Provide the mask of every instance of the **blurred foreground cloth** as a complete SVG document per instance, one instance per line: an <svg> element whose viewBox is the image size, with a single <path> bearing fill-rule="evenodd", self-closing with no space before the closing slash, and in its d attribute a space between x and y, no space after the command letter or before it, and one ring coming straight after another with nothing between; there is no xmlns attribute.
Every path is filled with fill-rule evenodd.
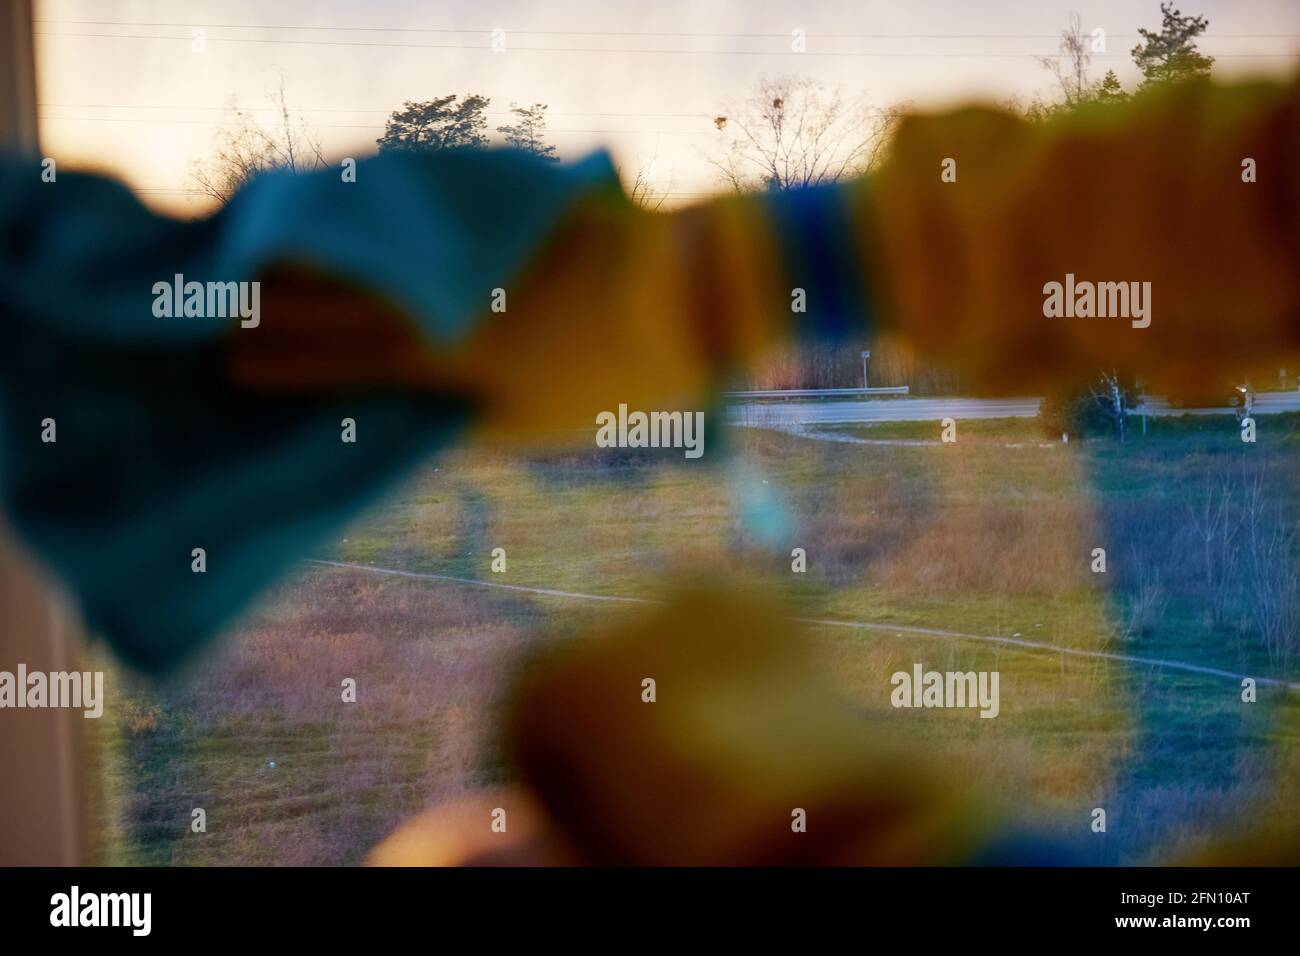
<svg viewBox="0 0 1300 956"><path fill-rule="evenodd" d="M777 601L714 583L673 594L663 608L634 613L604 634L544 641L512 690L501 743L519 778L518 788L470 795L427 811L394 832L372 852L370 863L383 866L494 864L545 865L852 865L1057 864L1077 862L1076 851L1049 837L1011 831L965 782L974 777L951 762L936 768L927 754L898 743L897 712L872 712L842 698L814 664L818 648Z"/></svg>
<svg viewBox="0 0 1300 956"><path fill-rule="evenodd" d="M404 823L377 845L367 861L376 866L552 865L728 866L1077 866L1096 861L1095 835L1077 819L1053 826L1027 827L1025 807L979 790L981 748L937 761L921 736L909 732L907 711L873 709L843 698L821 668L819 646L777 600L715 580L667 595L663 607L635 610L593 636L551 635L517 668L498 745L517 782L513 787L471 792L442 802ZM1175 847L1162 862L1174 865L1294 865L1300 858L1300 834L1293 816L1270 814L1230 837Z"/></svg>
<svg viewBox="0 0 1300 956"><path fill-rule="evenodd" d="M334 171L257 180L211 219L182 223L151 215L120 184L64 173L46 183L36 158L0 160L0 494L14 529L78 600L89 626L134 666L157 671L182 660L265 587L419 459L450 441L469 423L514 436L593 425L596 412L618 408L700 408L724 377L784 337L862 336L877 325L908 337L925 354L959 364L983 389L1020 394L1104 366L1141 372L1153 384L1220 373L1241 360L1287 356L1300 346L1300 104L1297 85L1221 88L1199 82L1032 127L1000 111L972 109L904 122L886 165L869 178L840 186L728 199L665 216L643 212L628 202L606 157L558 167L508 151L384 157L359 164L354 183ZM1152 281L1152 325L1138 330L1122 320L1045 319L1042 287L1070 273L1085 281ZM237 318L156 317L154 285L184 282L261 282L259 321L246 329ZM206 549L206 573L191 572L192 549ZM340 441L342 419L356 421L356 444ZM944 159L957 160L957 181L941 179ZM1256 182L1242 182L1244 159L1256 161ZM56 424L57 442L41 441L47 418ZM808 310L791 311L800 289Z"/></svg>

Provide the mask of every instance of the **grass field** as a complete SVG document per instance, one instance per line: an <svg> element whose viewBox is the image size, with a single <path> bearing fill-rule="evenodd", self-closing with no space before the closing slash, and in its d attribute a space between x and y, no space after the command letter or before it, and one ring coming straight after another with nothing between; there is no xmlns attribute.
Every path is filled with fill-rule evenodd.
<svg viewBox="0 0 1300 956"><path fill-rule="evenodd" d="M1256 445L1240 443L1228 419L1154 419L1129 442L1045 442L1032 420L961 423L956 445L855 444L736 427L700 462L684 462L679 452L550 451L525 454L471 446L430 464L319 557L382 567L605 595L654 596L666 580L705 573L739 587L779 593L800 616L1018 637L1062 647L1185 661L1245 674L1295 677L1300 658L1298 561L1300 419L1263 417ZM223 647L181 678L155 686L113 672L110 718L99 722L106 861L117 863L246 864L359 862L382 835L430 803L508 779L493 736L502 698L523 651L545 633L585 631L636 608L306 565L233 629ZM1261 686L1258 704L1242 704L1237 681L1118 661L892 631L815 629L814 646L839 692L867 711L889 712L889 674L918 662L938 670L1000 670L1001 716L973 721L969 712L899 711L888 725L917 748L1027 820L1064 835L1086 832L1093 806L1108 807L1109 833L1088 845L1096 862L1136 862L1186 849L1298 804L1300 696ZM937 423L898 423L836 429L862 439L935 439ZM341 703L340 680L357 679L358 703ZM790 573L793 547L807 550L807 574ZM189 830L194 807L206 809L208 833ZM492 548L506 549L507 572L490 572ZM1106 574L1089 569L1097 547L1107 549Z"/></svg>

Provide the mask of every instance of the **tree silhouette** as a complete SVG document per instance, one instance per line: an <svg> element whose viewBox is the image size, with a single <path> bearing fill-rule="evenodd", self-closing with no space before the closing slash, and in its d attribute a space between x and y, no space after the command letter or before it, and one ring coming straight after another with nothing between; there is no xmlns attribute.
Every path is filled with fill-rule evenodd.
<svg viewBox="0 0 1300 956"><path fill-rule="evenodd" d="M1202 16L1185 16L1169 2L1163 2L1161 6L1162 24L1159 33L1140 28L1138 32L1144 40L1132 49L1133 60L1143 74L1143 87L1200 76L1208 76L1214 58L1202 54L1196 49L1195 40L1208 27L1208 21Z"/></svg>
<svg viewBox="0 0 1300 956"><path fill-rule="evenodd" d="M319 140L300 115L296 120L287 105L284 84L282 80L279 89L272 97L276 119L269 124L260 123L252 111L242 109L232 102L230 123L217 133L213 158L191 164L189 178L197 190L224 205L248 182L262 173L280 170L296 173L310 172L326 165Z"/></svg>
<svg viewBox="0 0 1300 956"><path fill-rule="evenodd" d="M551 161L559 161L555 146L544 142L547 104L535 103L529 107L522 107L512 103L511 111L515 118L515 123L497 127L497 132L504 134L505 144Z"/></svg>
<svg viewBox="0 0 1300 956"><path fill-rule="evenodd" d="M875 166L901 114L900 108L874 109L861 97L846 103L838 91L828 89L817 80L792 76L761 77L749 99L712 119L719 138L707 160L718 169L725 183L737 193L755 189L782 190L831 183L857 175Z"/></svg>
<svg viewBox="0 0 1300 956"><path fill-rule="evenodd" d="M1127 99L1129 95L1123 90L1116 72L1108 69L1102 80L1095 89L1094 97L1098 102L1113 103L1121 102Z"/></svg>
<svg viewBox="0 0 1300 956"><path fill-rule="evenodd" d="M432 152L450 149L481 149L487 145L485 111L491 100L478 94L468 94L461 100L456 93L421 102L406 101L401 109L394 111L387 120L383 136L376 141L380 152Z"/></svg>

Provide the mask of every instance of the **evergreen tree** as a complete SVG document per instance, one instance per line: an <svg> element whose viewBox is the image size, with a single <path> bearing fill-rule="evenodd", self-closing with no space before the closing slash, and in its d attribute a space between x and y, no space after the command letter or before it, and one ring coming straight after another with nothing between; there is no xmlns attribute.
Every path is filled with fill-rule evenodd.
<svg viewBox="0 0 1300 956"><path fill-rule="evenodd" d="M388 118L383 136L377 141L380 153L393 151L432 152L448 149L481 149L487 145L485 110L490 103L489 99L477 94L466 95L462 101L453 94L422 102L407 101Z"/></svg>
<svg viewBox="0 0 1300 956"><path fill-rule="evenodd" d="M1117 76L1113 70L1108 70L1093 92L1092 99L1097 102L1110 103L1122 102L1129 96L1123 89Z"/></svg>
<svg viewBox="0 0 1300 956"><path fill-rule="evenodd" d="M544 142L547 104L535 103L528 108L512 104L511 111L515 118L514 124L497 127L497 131L504 134L506 145L528 152L548 160L557 161L556 147Z"/></svg>
<svg viewBox="0 0 1300 956"><path fill-rule="evenodd" d="M1195 40L1207 29L1208 21L1202 16L1185 16L1169 2L1161 2L1162 22L1160 32L1138 29L1143 41L1132 49L1133 60L1143 74L1142 88L1174 81L1209 75L1213 58L1202 54L1196 49Z"/></svg>

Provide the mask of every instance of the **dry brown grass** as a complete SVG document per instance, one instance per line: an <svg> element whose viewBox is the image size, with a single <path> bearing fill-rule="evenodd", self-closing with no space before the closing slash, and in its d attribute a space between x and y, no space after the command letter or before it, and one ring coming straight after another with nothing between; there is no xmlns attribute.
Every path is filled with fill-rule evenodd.
<svg viewBox="0 0 1300 956"><path fill-rule="evenodd" d="M1127 624L1108 584L1127 594L1125 540L1141 538L1144 560L1178 558L1182 523L1169 517L1183 499L1168 486L1181 469L1202 467L1193 456L1126 462L1122 487L1099 513L1084 448L1020 448L982 441L946 448L842 445L738 428L728 435L737 456L697 467L634 455L612 462L587 449L526 457L490 448L463 449L417 474L403 491L344 536L338 557L388 566L604 594L654 594L668 577L701 571L783 594L801 615L934 626L1091 649L1111 646ZM357 863L385 832L431 803L498 785L509 773L496 749L498 706L523 650L540 635L588 632L624 609L313 566L272 593L232 634L224 649L182 680L157 689L134 686L117 718L124 730L113 780L124 822L116 860L181 863ZM815 644L836 689L962 779L1030 819L1073 821L1121 785L1135 789L1120 815L1154 831L1162 810L1187 817L1163 838L1190 847L1220 826L1230 808L1293 796L1267 768L1295 761L1295 713L1263 708L1244 717L1221 679L1152 675L1106 661L875 631L821 630ZM891 711L888 676L917 662L942 670L1000 670L1003 714L996 720L971 720L968 713ZM758 533L737 507L737 491L768 494L787 522L775 538ZM1178 614L1204 584L1196 569L1168 574L1162 565L1160 586ZM1211 634L1156 649L1194 655L1216 653ZM1087 570L1092 546L1107 546L1113 571L1104 583ZM497 579L487 570L492 546L508 551L509 574ZM796 545L808 550L808 574L789 574L789 550ZM209 834L187 832L193 805L209 810ZM1150 770L1151 781L1122 783L1132 760ZM342 704L340 680L357 679L359 702ZM1149 625L1133 642L1170 641L1167 631ZM1275 745L1279 763L1239 763Z"/></svg>

